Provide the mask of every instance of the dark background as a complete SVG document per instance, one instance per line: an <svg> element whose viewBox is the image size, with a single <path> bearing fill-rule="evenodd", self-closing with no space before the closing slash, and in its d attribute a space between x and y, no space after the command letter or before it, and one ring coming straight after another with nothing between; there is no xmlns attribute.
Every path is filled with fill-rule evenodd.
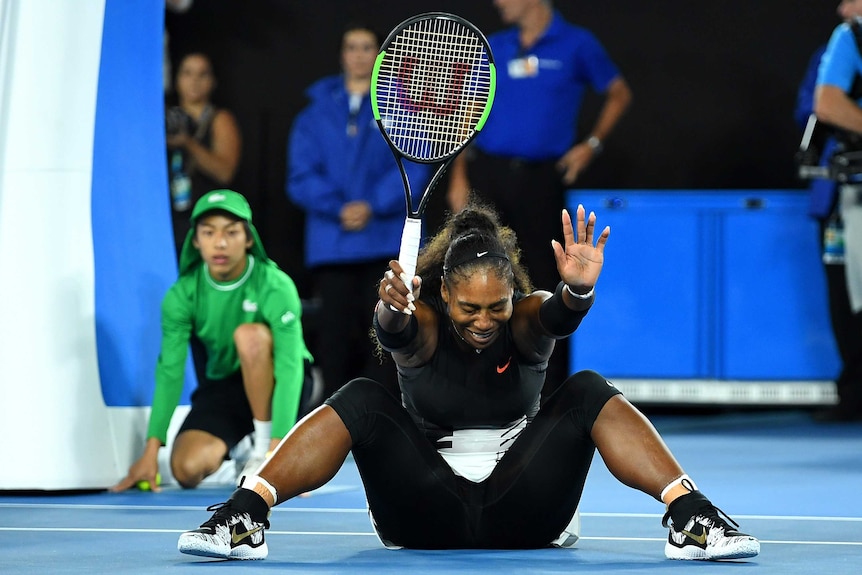
<svg viewBox="0 0 862 575"><path fill-rule="evenodd" d="M656 189L780 189L804 187L795 177L793 155L801 138L792 116L797 88L813 51L826 40L839 21L836 11L838 0L725 0L718 2L619 0L558 0L555 5L570 21L593 31L619 66L635 94L632 107L607 143L605 152L575 186L585 188ZM173 60L193 48L211 54L219 83L213 100L236 113L244 138L243 157L234 187L248 196L255 211L255 220L269 254L295 279L303 297L310 295L302 248L303 214L290 204L284 191L287 138L292 119L305 104L304 89L319 77L339 72L338 47L343 26L354 19L377 27L383 36L404 18L426 11L447 11L463 16L489 34L502 27L492 0L196 0L188 13L165 15ZM444 210L442 189L431 204L426 232L433 232ZM585 101L582 125L589 130L600 100L593 96Z"/></svg>

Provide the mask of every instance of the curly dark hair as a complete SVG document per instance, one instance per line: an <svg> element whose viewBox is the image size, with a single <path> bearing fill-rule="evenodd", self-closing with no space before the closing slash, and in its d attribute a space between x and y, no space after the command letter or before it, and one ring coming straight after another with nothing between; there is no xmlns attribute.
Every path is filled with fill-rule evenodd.
<svg viewBox="0 0 862 575"><path fill-rule="evenodd" d="M471 195L465 208L456 214L450 214L438 232L425 244L418 257L416 274L423 278L420 298L441 313L446 313L440 292L443 280L450 287L462 280L468 278L479 269L491 269L498 278L511 284L517 294L531 294L533 288L526 270L520 262L520 251L514 231L500 223L499 217L492 207L479 201ZM369 331L369 335L375 343L375 355L382 362L386 352L382 349L373 327ZM474 257L474 253L488 252L487 257Z"/></svg>
<svg viewBox="0 0 862 575"><path fill-rule="evenodd" d="M521 251L517 244L517 237L513 231L500 223L499 217L493 208L471 196L466 207L456 214L450 214L440 230L425 245L419 255L416 272L423 280L420 298L439 298L442 280L450 286L469 277L478 269L490 269L501 279L510 283L516 291L527 294L534 290L526 270L520 262ZM476 257L471 254L487 252L487 257Z"/></svg>

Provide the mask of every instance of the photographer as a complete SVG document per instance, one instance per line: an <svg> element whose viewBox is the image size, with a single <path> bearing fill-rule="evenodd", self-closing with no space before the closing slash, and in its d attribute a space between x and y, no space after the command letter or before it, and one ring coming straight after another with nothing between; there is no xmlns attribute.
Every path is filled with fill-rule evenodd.
<svg viewBox="0 0 862 575"><path fill-rule="evenodd" d="M833 256L831 261L824 260L829 285L830 313L838 349L843 365L836 383L839 399L839 405L816 415L818 419L828 421L862 421L862 182L852 177L839 186L832 210L843 223L843 261L826 252L828 245L824 246L824 254ZM862 135L862 108L857 100L854 86L862 72L862 55L859 48L862 43L862 28L858 19L862 13L862 0L840 2L839 12L845 21L835 29L820 62L814 94L814 112L820 122L857 135ZM823 238L825 245L834 239L834 232Z"/></svg>
<svg viewBox="0 0 862 575"><path fill-rule="evenodd" d="M214 107L210 99L216 84L211 61L205 54L194 52L183 57L177 69L175 88L178 105L166 110L166 128L173 226L176 252L178 258L185 237L190 228L190 208L199 198L212 189L223 188L231 184L238 168L242 147L240 131L233 114L229 110Z"/></svg>

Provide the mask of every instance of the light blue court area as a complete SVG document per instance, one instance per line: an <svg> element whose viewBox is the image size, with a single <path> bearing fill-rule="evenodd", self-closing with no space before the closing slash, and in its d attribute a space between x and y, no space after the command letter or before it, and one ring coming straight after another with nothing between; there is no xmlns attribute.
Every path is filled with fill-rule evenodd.
<svg viewBox="0 0 862 575"><path fill-rule="evenodd" d="M331 482L309 496L286 502L273 511L268 537L269 558L261 562L225 562L183 555L175 551L179 532L194 528L210 516L204 507L228 498L230 487L209 487L187 492L172 487L161 493L21 494L0 493L0 573L235 573L378 574L591 573L660 574L664 573L859 574L862 567L862 424L814 424L804 412L778 412L703 416L664 416L652 418L670 447L704 493L762 543L762 552L755 560L712 564L669 561L662 555L666 531L659 525L664 507L647 496L618 484L596 457L582 500L581 539L574 550L546 549L530 551L389 551L381 547L369 524L361 482L351 459Z"/></svg>

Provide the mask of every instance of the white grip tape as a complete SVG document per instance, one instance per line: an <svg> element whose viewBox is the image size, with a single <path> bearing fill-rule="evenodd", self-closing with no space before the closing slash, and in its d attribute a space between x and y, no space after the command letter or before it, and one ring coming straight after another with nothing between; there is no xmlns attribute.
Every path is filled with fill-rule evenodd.
<svg viewBox="0 0 862 575"><path fill-rule="evenodd" d="M405 220L402 236L398 260L404 272L408 289L412 292L412 279L415 275L419 249L421 238L421 231L422 221L408 216Z"/></svg>

